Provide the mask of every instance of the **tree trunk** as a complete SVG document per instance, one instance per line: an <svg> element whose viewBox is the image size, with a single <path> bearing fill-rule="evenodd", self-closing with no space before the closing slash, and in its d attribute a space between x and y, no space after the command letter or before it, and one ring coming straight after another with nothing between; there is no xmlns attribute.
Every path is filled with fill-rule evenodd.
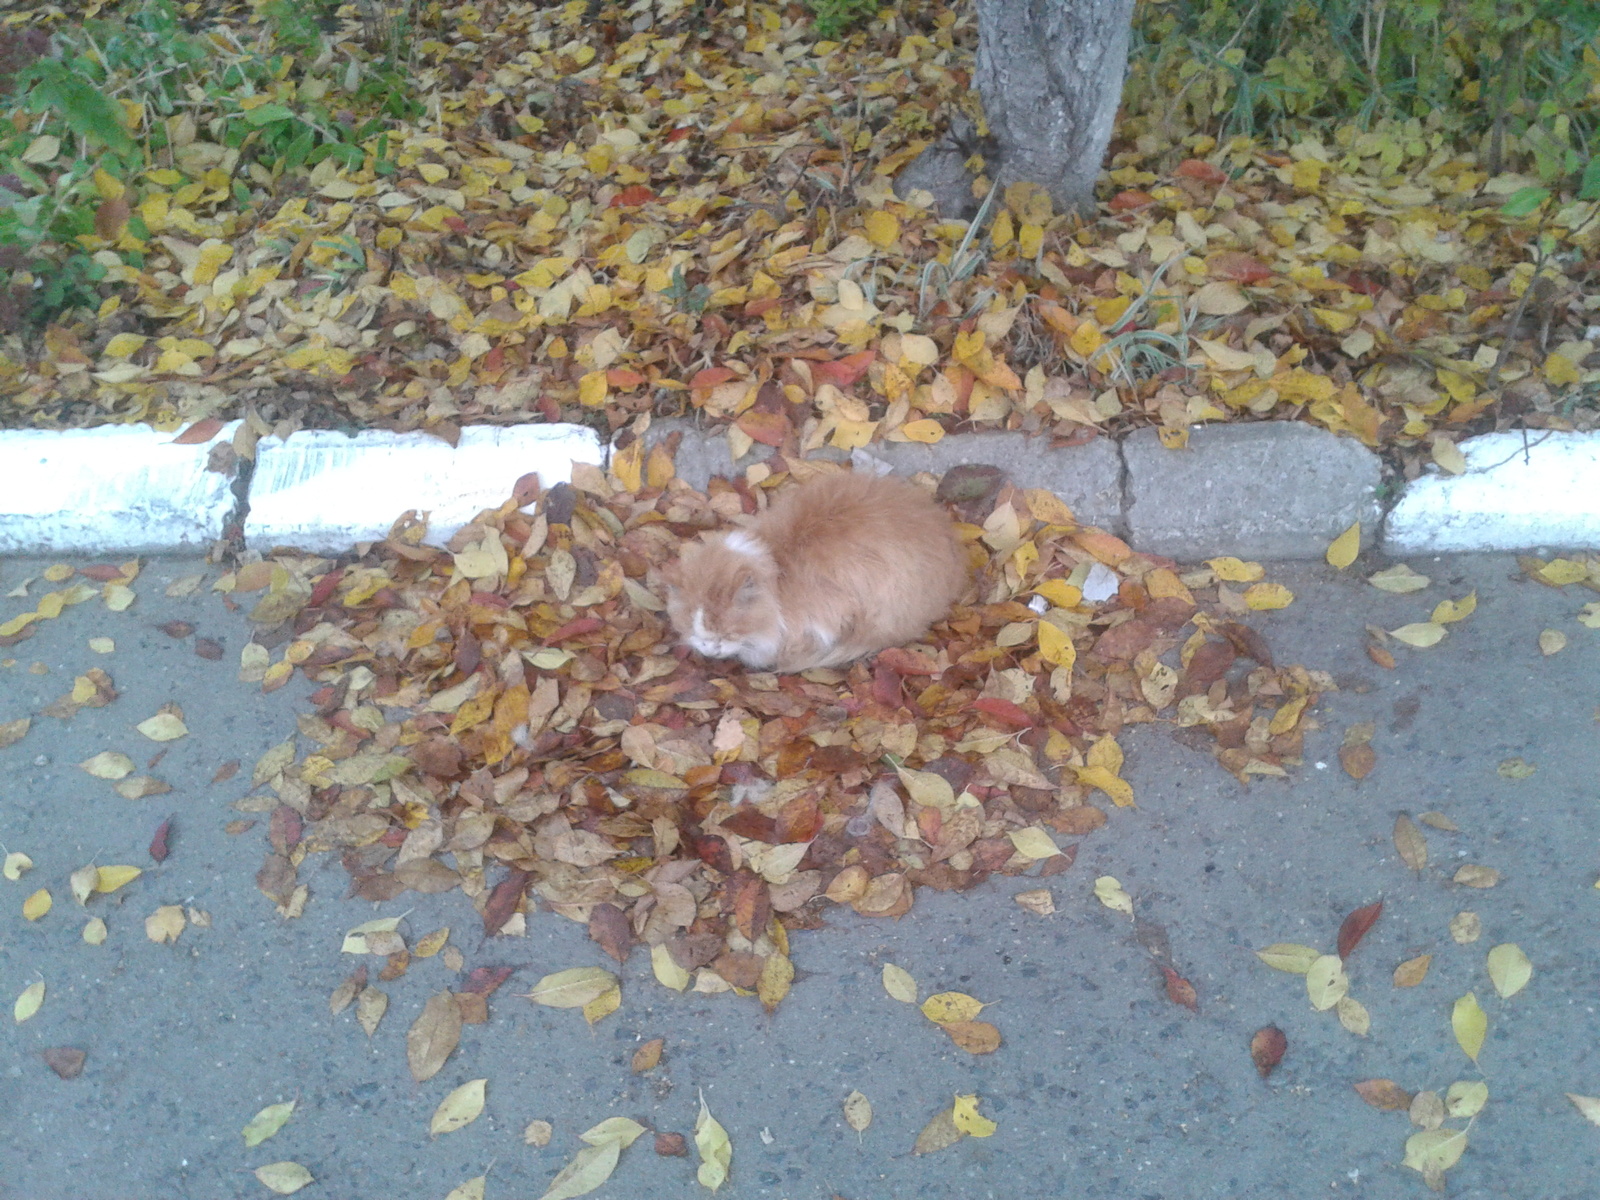
<svg viewBox="0 0 1600 1200"><path fill-rule="evenodd" d="M932 191L942 212L970 216L977 206L961 162L976 150L985 153L988 176L999 186L1026 180L1047 188L1058 211L1093 212L1094 186L1111 133L1125 73L1134 0L976 0L979 22L975 83L981 97L990 135L987 145L973 145L959 128L927 150L901 174L900 193L919 187Z"/></svg>

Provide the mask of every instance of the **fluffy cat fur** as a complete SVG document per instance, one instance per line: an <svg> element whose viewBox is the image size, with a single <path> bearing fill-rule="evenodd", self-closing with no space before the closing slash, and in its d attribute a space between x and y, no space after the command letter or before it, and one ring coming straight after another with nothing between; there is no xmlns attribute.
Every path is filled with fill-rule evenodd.
<svg viewBox="0 0 1600 1200"><path fill-rule="evenodd" d="M915 485L899 478L841 473L821 476L777 495L766 510L737 529L685 545L678 561L665 569L670 620L685 643L708 657L737 657L750 667L788 672L841 665L881 649L915 640L947 612L967 586L968 561L947 513Z"/></svg>

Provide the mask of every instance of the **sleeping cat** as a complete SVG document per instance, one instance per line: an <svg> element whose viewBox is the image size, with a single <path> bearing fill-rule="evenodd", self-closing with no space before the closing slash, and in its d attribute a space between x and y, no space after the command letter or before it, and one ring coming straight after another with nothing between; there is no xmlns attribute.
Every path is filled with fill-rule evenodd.
<svg viewBox="0 0 1600 1200"><path fill-rule="evenodd" d="M915 640L946 613L967 586L968 561L947 513L914 484L892 477L842 473L822 476L776 495L767 510L738 529L685 545L678 561L662 570L668 586L668 612L679 635L691 648L710 657L738 657L749 667L790 672L841 665L878 650Z"/></svg>

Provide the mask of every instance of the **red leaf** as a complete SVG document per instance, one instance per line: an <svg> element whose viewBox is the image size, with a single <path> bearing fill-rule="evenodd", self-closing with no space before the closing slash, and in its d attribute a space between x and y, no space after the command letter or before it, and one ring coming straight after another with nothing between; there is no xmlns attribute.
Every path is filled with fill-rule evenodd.
<svg viewBox="0 0 1600 1200"><path fill-rule="evenodd" d="M814 382L818 384L828 382L843 390L852 386L865 374L877 357L876 351L864 350L831 362L816 362L812 364L811 371Z"/></svg>
<svg viewBox="0 0 1600 1200"><path fill-rule="evenodd" d="M1257 1031L1250 1043L1251 1056L1262 1078L1268 1077L1281 1061L1287 1049L1287 1040L1283 1031L1274 1025L1269 1025Z"/></svg>
<svg viewBox="0 0 1600 1200"><path fill-rule="evenodd" d="M1169 966L1162 965L1161 969L1164 976L1167 995L1173 1002L1196 1012L1199 1010L1196 991L1193 985Z"/></svg>
<svg viewBox="0 0 1600 1200"><path fill-rule="evenodd" d="M635 184L623 188L610 202L610 207L627 206L638 206L648 203L656 198L655 193L647 186L640 184Z"/></svg>
<svg viewBox="0 0 1600 1200"><path fill-rule="evenodd" d="M589 937L619 963L625 962L635 942L631 924L622 910L610 903L602 903L593 908L588 926Z"/></svg>
<svg viewBox="0 0 1600 1200"><path fill-rule="evenodd" d="M215 639L209 638L198 638L194 645L195 655L209 661L220 661L224 653L221 643Z"/></svg>
<svg viewBox="0 0 1600 1200"><path fill-rule="evenodd" d="M1242 251L1220 251L1207 258L1207 268L1212 275L1230 279L1246 285L1261 283L1274 277L1276 272L1253 256Z"/></svg>
<svg viewBox="0 0 1600 1200"><path fill-rule="evenodd" d="M893 647L880 652L875 661L887 666L901 676L935 676L940 674L941 670L930 656L918 652L897 647Z"/></svg>
<svg viewBox="0 0 1600 1200"><path fill-rule="evenodd" d="M748 871L739 871L729 880L727 886L731 909L739 931L752 942L765 933L771 916L771 905L767 884L762 878Z"/></svg>
<svg viewBox="0 0 1600 1200"><path fill-rule="evenodd" d="M313 588L312 592L306 603L306 607L312 608L319 607L324 604L332 597L344 575L344 568L325 573L319 577Z"/></svg>
<svg viewBox="0 0 1600 1200"><path fill-rule="evenodd" d="M222 429L224 422L217 417L208 417L195 422L173 439L171 444L180 445L193 445L207 443Z"/></svg>
<svg viewBox="0 0 1600 1200"><path fill-rule="evenodd" d="M279 854L286 855L299 843L303 828L303 822L299 813L293 808L286 805L279 805L272 812L269 824L269 839L273 847Z"/></svg>
<svg viewBox="0 0 1600 1200"><path fill-rule="evenodd" d="M704 836L692 838L692 846L697 857L716 870L725 874L732 872L732 860L727 843L723 838L712 836Z"/></svg>
<svg viewBox="0 0 1600 1200"><path fill-rule="evenodd" d="M607 382L613 388L623 391L633 390L646 382L646 377L635 371L625 368L612 368L606 371Z"/></svg>
<svg viewBox="0 0 1600 1200"><path fill-rule="evenodd" d="M48 1048L40 1052L41 1056L49 1067L63 1080L73 1080L81 1074L85 1063L86 1055L82 1049L64 1046Z"/></svg>
<svg viewBox="0 0 1600 1200"><path fill-rule="evenodd" d="M148 851L152 859L159 863L165 861L169 854L169 844L174 816L168 816L157 828L149 845Z"/></svg>
<svg viewBox="0 0 1600 1200"><path fill-rule="evenodd" d="M1115 212L1129 211L1147 206L1155 203L1155 199L1150 193L1135 189L1121 191L1114 196L1109 203L1110 209Z"/></svg>
<svg viewBox="0 0 1600 1200"><path fill-rule="evenodd" d="M684 139L691 135L694 131L694 126L675 127L666 134L665 141L669 143L676 142Z"/></svg>
<svg viewBox="0 0 1600 1200"><path fill-rule="evenodd" d="M902 683L900 676L886 664L880 661L874 665L873 684L873 699L878 703L890 709L897 709L903 704Z"/></svg>
<svg viewBox="0 0 1600 1200"><path fill-rule="evenodd" d="M734 371L727 367L716 367L700 370L690 381L690 387L694 390L707 390L738 377Z"/></svg>
<svg viewBox="0 0 1600 1200"><path fill-rule="evenodd" d="M464 992L484 996L491 995L514 971L514 967L490 967L480 966L471 971L461 990Z"/></svg>
<svg viewBox="0 0 1600 1200"><path fill-rule="evenodd" d="M485 937L492 936L502 928L516 910L525 893L529 879L529 872L518 868L511 868L503 879L493 889L483 911Z"/></svg>
<svg viewBox="0 0 1600 1200"><path fill-rule="evenodd" d="M741 415L736 422L737 426L756 442L775 447L779 446L791 431L790 423L782 413L766 412L751 410Z"/></svg>
<svg viewBox="0 0 1600 1200"><path fill-rule="evenodd" d="M1379 917L1383 908L1383 900L1352 911L1342 922L1337 939L1337 953L1341 959L1347 959Z"/></svg>
<svg viewBox="0 0 1600 1200"><path fill-rule="evenodd" d="M720 824L720 829L743 838L751 839L769 844L777 844L776 820L752 807L744 807Z"/></svg>
<svg viewBox="0 0 1600 1200"><path fill-rule="evenodd" d="M999 697L981 697L972 702L970 707L1017 729L1032 727L1035 722L1033 717L1013 702Z"/></svg>
<svg viewBox="0 0 1600 1200"><path fill-rule="evenodd" d="M595 632L605 627L605 622L598 618L586 617L573 620L557 629L545 639L545 645L551 645L575 637Z"/></svg>
<svg viewBox="0 0 1600 1200"><path fill-rule="evenodd" d="M188 621L175 620L162 624L158 628L170 638L179 639L184 638L193 633L195 626Z"/></svg>
<svg viewBox="0 0 1600 1200"><path fill-rule="evenodd" d="M124 572L120 566L108 564L93 564L85 567L79 568L78 573L86 578L99 582L110 582L124 579Z"/></svg>
<svg viewBox="0 0 1600 1200"><path fill-rule="evenodd" d="M1227 174L1214 164L1195 159L1186 159L1175 170L1176 175L1196 179L1206 183L1219 184L1226 182L1228 178Z"/></svg>

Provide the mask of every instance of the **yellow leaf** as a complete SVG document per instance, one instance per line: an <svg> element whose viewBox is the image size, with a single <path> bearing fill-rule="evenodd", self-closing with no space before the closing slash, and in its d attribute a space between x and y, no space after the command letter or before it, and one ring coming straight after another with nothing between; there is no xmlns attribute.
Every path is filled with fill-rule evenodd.
<svg viewBox="0 0 1600 1200"><path fill-rule="evenodd" d="M1125 914L1132 918L1134 914L1131 898L1116 878L1109 876L1102 876L1096 879L1094 886L1094 893L1101 903L1107 907Z"/></svg>
<svg viewBox="0 0 1600 1200"><path fill-rule="evenodd" d="M40 888L24 901L22 912L25 918L30 921L36 921L49 912L53 903L51 895L47 889Z"/></svg>
<svg viewBox="0 0 1600 1200"><path fill-rule="evenodd" d="M448 1094L437 1107L430 1121L430 1133L435 1136L458 1130L475 1120L482 1112L485 1106L486 1078L480 1078L460 1085Z"/></svg>
<svg viewBox="0 0 1600 1200"><path fill-rule="evenodd" d="M1037 624L1037 636L1041 657L1055 666L1070 669L1076 661L1076 650L1070 636L1058 626L1048 620L1040 620Z"/></svg>
<svg viewBox="0 0 1600 1200"><path fill-rule="evenodd" d="M1488 1085L1481 1081L1458 1081L1451 1084L1447 1091L1445 1099L1446 1110L1449 1116L1462 1119L1471 1118L1481 1111L1488 1099Z"/></svg>
<svg viewBox="0 0 1600 1200"><path fill-rule="evenodd" d="M1556 654L1566 647L1568 640L1567 636L1560 631L1553 629L1545 629L1539 634L1538 643L1541 653L1545 656L1550 656Z"/></svg>
<svg viewBox="0 0 1600 1200"><path fill-rule="evenodd" d="M1307 993L1313 1008L1320 1012L1335 1006L1348 992L1348 979L1341 959L1336 955L1322 955L1311 965L1306 974Z"/></svg>
<svg viewBox="0 0 1600 1200"><path fill-rule="evenodd" d="M1575 384L1581 381L1581 374L1572 359L1558 352L1549 354L1542 367L1545 379L1552 385L1561 386Z"/></svg>
<svg viewBox="0 0 1600 1200"><path fill-rule="evenodd" d="M156 943L174 943L188 923L183 908L177 905L160 906L145 922L147 938Z"/></svg>
<svg viewBox="0 0 1600 1200"><path fill-rule="evenodd" d="M727 1180L731 1163L731 1142L724 1128L710 1115L702 1093L700 1111L694 1130L694 1141L701 1160L697 1175L698 1182L715 1192Z"/></svg>
<svg viewBox="0 0 1600 1200"><path fill-rule="evenodd" d="M605 403L608 393L608 383L605 371L591 371L580 377L578 390L580 402L587 407L600 407Z"/></svg>
<svg viewBox="0 0 1600 1200"><path fill-rule="evenodd" d="M1458 1162L1467 1145L1467 1133L1445 1126L1413 1134L1407 1141L1402 1165L1423 1173L1426 1177L1435 1178Z"/></svg>
<svg viewBox="0 0 1600 1200"><path fill-rule="evenodd" d="M1120 746L1112 735L1106 735L1097 739L1090 747L1085 756L1086 764L1092 768L1103 768L1113 774L1119 774L1124 761L1124 756Z"/></svg>
<svg viewBox="0 0 1600 1200"><path fill-rule="evenodd" d="M1059 579L1052 579L1041 582L1034 589L1036 594L1042 596L1051 603L1063 608L1072 609L1082 603L1082 590Z"/></svg>
<svg viewBox="0 0 1600 1200"><path fill-rule="evenodd" d="M1022 224L1018 232L1018 251L1023 258L1032 259L1037 257L1041 251L1044 234L1043 226L1030 222Z"/></svg>
<svg viewBox="0 0 1600 1200"><path fill-rule="evenodd" d="M846 1122L852 1130L861 1133L870 1126L873 1116L871 1102L857 1090L853 1090L846 1098L843 1104L843 1110Z"/></svg>
<svg viewBox="0 0 1600 1200"><path fill-rule="evenodd" d="M1330 544L1325 555L1327 562L1334 567L1341 570L1351 565L1360 553L1360 522L1351 525Z"/></svg>
<svg viewBox="0 0 1600 1200"><path fill-rule="evenodd" d="M689 973L674 960L666 945L659 944L651 948L651 961L653 973L660 983L680 993L686 989L690 981Z"/></svg>
<svg viewBox="0 0 1600 1200"><path fill-rule="evenodd" d="M582 1014L587 1023L592 1026L613 1013L621 1006L621 993L620 986L614 986L588 1002L582 1006Z"/></svg>
<svg viewBox="0 0 1600 1200"><path fill-rule="evenodd" d="M1299 944L1287 943L1276 943L1256 952L1258 958L1269 967L1294 974L1305 975L1316 961L1323 957L1319 951L1311 947Z"/></svg>
<svg viewBox="0 0 1600 1200"><path fill-rule="evenodd" d="M1247 607L1255 611L1268 611L1286 608L1294 599L1293 591L1281 584L1266 582L1254 584L1244 592L1244 599Z"/></svg>
<svg viewBox="0 0 1600 1200"><path fill-rule="evenodd" d="M926 418L906 422L901 428L901 432L911 441L926 444L938 443L944 435L944 428L936 421Z"/></svg>
<svg viewBox="0 0 1600 1200"><path fill-rule="evenodd" d="M1444 600L1435 606L1430 618L1433 623L1442 624L1454 623L1463 620L1475 611L1477 602L1475 589L1458 601Z"/></svg>
<svg viewBox="0 0 1600 1200"><path fill-rule="evenodd" d="M19 995L14 1004L14 1021L19 1024L29 1019L39 1011L45 995L46 988L43 980L37 980L26 987Z"/></svg>
<svg viewBox="0 0 1600 1200"><path fill-rule="evenodd" d="M1353 998L1347 995L1338 1000L1335 1007L1337 1019L1346 1030L1358 1036L1366 1036L1370 1029L1370 1015L1365 1007Z"/></svg>
<svg viewBox="0 0 1600 1200"><path fill-rule="evenodd" d="M907 1004L916 1004L918 988L914 978L902 968L894 964L886 963L882 970L882 980L885 991L892 998Z"/></svg>
<svg viewBox="0 0 1600 1200"><path fill-rule="evenodd" d="M1584 563L1564 558L1556 558L1547 563L1539 563L1534 573L1540 581L1555 587L1561 587L1582 582L1588 578L1588 569Z"/></svg>
<svg viewBox="0 0 1600 1200"><path fill-rule="evenodd" d="M99 946L105 942L107 935L107 926L101 918L91 918L85 925L81 935L84 942L92 946Z"/></svg>
<svg viewBox="0 0 1600 1200"><path fill-rule="evenodd" d="M1040 860L1059 855L1061 851L1049 833L1037 826L1029 826L1024 828L1010 831L1009 838L1018 853L1029 859Z"/></svg>
<svg viewBox="0 0 1600 1200"><path fill-rule="evenodd" d="M866 214L863 223L869 241L879 248L887 248L893 244L900 232L900 222L898 217L891 213L880 210L875 210Z"/></svg>
<svg viewBox="0 0 1600 1200"><path fill-rule="evenodd" d="M1432 457L1435 463L1449 475L1461 475L1466 471L1467 464L1464 454L1455 443L1442 436L1432 442Z"/></svg>
<svg viewBox="0 0 1600 1200"><path fill-rule="evenodd" d="M1453 875L1453 882L1463 886L1478 888L1487 888L1496 886L1501 878L1497 869L1474 864L1462 864Z"/></svg>
<svg viewBox="0 0 1600 1200"><path fill-rule="evenodd" d="M609 1178L615 1169L622 1147L620 1140L608 1140L602 1144L584 1147L573 1158L552 1180L539 1200L568 1200L595 1190Z"/></svg>
<svg viewBox="0 0 1600 1200"><path fill-rule="evenodd" d="M365 922L349 930L344 937L341 947L341 953L356 954L368 954L374 952L369 940L369 935L395 934L402 917L386 917Z"/></svg>
<svg viewBox="0 0 1600 1200"><path fill-rule="evenodd" d="M33 861L27 854L20 852L10 852L4 857L3 867L0 867L0 875L10 881L16 881L20 879L21 875L33 867Z"/></svg>
<svg viewBox="0 0 1600 1200"><path fill-rule="evenodd" d="M104 751L78 764L86 772L97 778L112 780L122 779L133 771L134 763L126 754L110 751Z"/></svg>
<svg viewBox="0 0 1600 1200"><path fill-rule="evenodd" d="M1509 998L1522 990L1531 978L1532 969L1530 961L1520 947L1511 942L1492 947L1487 957L1487 969L1492 983L1501 998Z"/></svg>
<svg viewBox="0 0 1600 1200"><path fill-rule="evenodd" d="M562 1008L580 1008L619 984L617 978L613 973L598 967L579 967L548 974L538 981L525 997L541 1005Z"/></svg>
<svg viewBox="0 0 1600 1200"><path fill-rule="evenodd" d="M580 1139L588 1144L598 1146L614 1142L624 1149L632 1144L647 1131L646 1127L629 1118L617 1116L606 1119L579 1135Z"/></svg>
<svg viewBox="0 0 1600 1200"><path fill-rule="evenodd" d="M1069 346L1081 357L1088 358L1103 346L1105 342L1104 336L1097 324L1093 320L1083 319L1069 338Z"/></svg>
<svg viewBox="0 0 1600 1200"><path fill-rule="evenodd" d="M1467 1056L1476 1063L1486 1037L1488 1018L1477 1002L1475 993L1469 992L1454 1003L1451 1021L1453 1030L1459 1045Z"/></svg>
<svg viewBox="0 0 1600 1200"><path fill-rule="evenodd" d="M971 1136L981 1138L991 1136L997 1129L997 1124L978 1113L978 1097L974 1094L955 1096L951 1117L958 1130Z"/></svg>
<svg viewBox="0 0 1600 1200"><path fill-rule="evenodd" d="M939 1024L973 1020L986 1005L967 994L956 992L942 992L930 996L921 1004L921 1011L929 1020Z"/></svg>
<svg viewBox="0 0 1600 1200"><path fill-rule="evenodd" d="M625 491L637 492L643 484L644 446L643 440L636 438L629 446L613 455L610 469Z"/></svg>
<svg viewBox="0 0 1600 1200"><path fill-rule="evenodd" d="M1368 578L1368 582L1375 587L1394 594L1404 594L1420 590L1427 587L1430 581L1428 577L1418 573L1405 564L1399 564L1377 572Z"/></svg>
<svg viewBox="0 0 1600 1200"><path fill-rule="evenodd" d="M447 926L433 932L420 939L412 949L412 956L416 958L428 958L438 953L444 946L448 940L451 929Z"/></svg>
<svg viewBox="0 0 1600 1200"><path fill-rule="evenodd" d="M296 1105L296 1100L267 1106L258 1112L241 1131L247 1148L253 1148L279 1132L287 1122Z"/></svg>
<svg viewBox="0 0 1600 1200"><path fill-rule="evenodd" d="M1129 784L1106 768L1097 766L1086 766L1075 770L1077 783L1096 788L1105 793L1119 807L1135 807L1134 794Z"/></svg>
<svg viewBox="0 0 1600 1200"><path fill-rule="evenodd" d="M453 1189L446 1195L445 1200L484 1200L486 1183L486 1176L480 1175L464 1182Z"/></svg>
<svg viewBox="0 0 1600 1200"><path fill-rule="evenodd" d="M93 890L101 894L113 892L142 874L143 869L125 864L98 868Z"/></svg>
<svg viewBox="0 0 1600 1200"><path fill-rule="evenodd" d="M1585 1118L1596 1126L1600 1126L1600 1098L1584 1096L1571 1093L1564 1093Z"/></svg>
<svg viewBox="0 0 1600 1200"><path fill-rule="evenodd" d="M935 807L947 813L954 808L955 802L954 792L949 782L936 773L899 768L898 773L914 802L921 805Z"/></svg>
<svg viewBox="0 0 1600 1200"><path fill-rule="evenodd" d="M794 977L794 968L792 962L784 953L774 953L765 958L757 983L757 996L768 1012L773 1011L788 993Z"/></svg>
<svg viewBox="0 0 1600 1200"><path fill-rule="evenodd" d="M1254 582L1262 579L1264 575L1264 566L1258 562L1245 562L1235 557L1225 557L1206 560L1206 564L1220 580L1227 582Z"/></svg>
<svg viewBox="0 0 1600 1200"><path fill-rule="evenodd" d="M1397 629L1390 631L1390 635L1403 643L1418 648L1426 648L1437 644L1444 636L1446 631L1443 625L1431 621L1408 624Z"/></svg>
<svg viewBox="0 0 1600 1200"><path fill-rule="evenodd" d="M257 1168L254 1172L257 1179L270 1190L281 1195L291 1195L313 1182L313 1176L305 1167L298 1163L290 1161L282 1161Z"/></svg>

